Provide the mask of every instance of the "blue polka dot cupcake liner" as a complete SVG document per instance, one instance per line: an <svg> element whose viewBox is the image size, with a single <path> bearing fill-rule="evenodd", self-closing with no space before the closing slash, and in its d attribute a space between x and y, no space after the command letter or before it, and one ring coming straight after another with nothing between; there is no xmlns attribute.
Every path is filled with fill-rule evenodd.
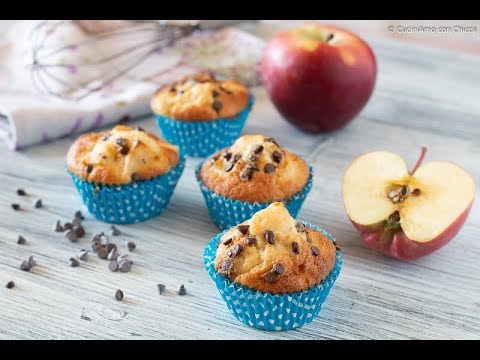
<svg viewBox="0 0 480 360"><path fill-rule="evenodd" d="M232 145L236 139L240 136L248 116L254 103L254 97L250 94L250 101L246 108L233 118L223 118L210 121L201 121L189 122L177 120L156 114L157 123L161 131L164 138L169 142L179 146L181 152L187 155L197 157L205 157L221 149Z"/></svg>
<svg viewBox="0 0 480 360"><path fill-rule="evenodd" d="M251 218L257 212L269 206L272 202L253 203L230 199L212 191L204 184L200 177L200 170L203 164L201 162L196 168L196 178L202 192L211 218L215 225L221 230L233 227L242 222ZM283 201L291 216L296 218L300 210L302 205L312 186L313 176L313 169L309 166L310 174L309 179L302 190L296 193L289 199Z"/></svg>
<svg viewBox="0 0 480 360"><path fill-rule="evenodd" d="M108 223L121 224L128 224L147 220L160 214L168 204L178 181L185 167L185 158L181 156L178 164L163 175L147 180L137 181L129 184L116 186L104 185L86 181L83 180L68 170L73 180L75 186L82 198L90 213L97 219Z"/></svg>
<svg viewBox="0 0 480 360"><path fill-rule="evenodd" d="M228 307L235 317L247 325L263 330L276 331L282 331L298 328L312 321L319 313L341 270L342 256L340 251L336 251L336 259L334 267L325 280L307 290L299 292L282 294L263 293L236 283L217 272L214 266L214 262L218 243L221 237L226 231L215 236L208 244L204 251L204 264L206 269ZM320 232L334 242L333 236L318 226L303 222L306 227Z"/></svg>

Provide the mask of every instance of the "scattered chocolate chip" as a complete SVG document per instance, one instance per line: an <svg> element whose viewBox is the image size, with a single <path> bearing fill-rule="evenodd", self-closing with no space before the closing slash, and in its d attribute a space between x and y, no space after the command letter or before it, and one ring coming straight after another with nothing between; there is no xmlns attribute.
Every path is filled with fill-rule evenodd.
<svg viewBox="0 0 480 360"><path fill-rule="evenodd" d="M263 234L267 243L271 245L275 244L275 234L270 230L264 230Z"/></svg>
<svg viewBox="0 0 480 360"><path fill-rule="evenodd" d="M251 164L247 164L245 167L246 170L252 172L259 171L259 170L255 165Z"/></svg>
<svg viewBox="0 0 480 360"><path fill-rule="evenodd" d="M317 247L313 246L312 245L311 249L313 256L318 256L320 255L320 251Z"/></svg>
<svg viewBox="0 0 480 360"><path fill-rule="evenodd" d="M175 87L175 86L172 86L169 91L173 93L175 92L176 94L177 90Z"/></svg>
<svg viewBox="0 0 480 360"><path fill-rule="evenodd" d="M24 245L26 243L26 239L21 235L18 236L17 244L22 245Z"/></svg>
<svg viewBox="0 0 480 360"><path fill-rule="evenodd" d="M231 171L233 168L235 164L232 162L228 162L225 166L224 170L227 172Z"/></svg>
<svg viewBox="0 0 480 360"><path fill-rule="evenodd" d="M256 244L257 241L256 237L248 237L244 239L244 241L248 246L252 246L252 245Z"/></svg>
<svg viewBox="0 0 480 360"><path fill-rule="evenodd" d="M12 289L15 285L16 284L12 281L8 281L6 285L7 290L8 289Z"/></svg>
<svg viewBox="0 0 480 360"><path fill-rule="evenodd" d="M20 268L23 271L30 271L31 268L29 264L28 260L25 260L21 263Z"/></svg>
<svg viewBox="0 0 480 360"><path fill-rule="evenodd" d="M107 257L108 260L116 260L118 258L118 254L116 249L114 247L109 253Z"/></svg>
<svg viewBox="0 0 480 360"><path fill-rule="evenodd" d="M130 149L128 145L127 144L127 139L123 138L117 138L115 142L119 146L119 150L120 154L125 155L127 155Z"/></svg>
<svg viewBox="0 0 480 360"><path fill-rule="evenodd" d="M221 155L228 161L231 159L232 155L233 154L229 152L225 152Z"/></svg>
<svg viewBox="0 0 480 360"><path fill-rule="evenodd" d="M233 239L231 238L229 238L225 240L221 243L226 246L232 243Z"/></svg>
<svg viewBox="0 0 480 360"><path fill-rule="evenodd" d="M265 278L266 282L270 283L274 283L274 282L278 281L279 277L278 274L277 274L273 272L268 272L265 276Z"/></svg>
<svg viewBox="0 0 480 360"><path fill-rule="evenodd" d="M10 205L12 206L12 208L16 211L20 210L21 208L19 204L14 203Z"/></svg>
<svg viewBox="0 0 480 360"><path fill-rule="evenodd" d="M135 130L144 132L145 131L141 126L137 126L136 128L135 126Z"/></svg>
<svg viewBox="0 0 480 360"><path fill-rule="evenodd" d="M280 161L281 161L283 157L282 153L276 150L272 153L272 158L276 163L280 163Z"/></svg>
<svg viewBox="0 0 480 360"><path fill-rule="evenodd" d="M73 242L77 242L78 240L78 236L76 232L72 230L67 230L65 234L69 241Z"/></svg>
<svg viewBox="0 0 480 360"><path fill-rule="evenodd" d="M253 176L253 172L246 169L245 169L240 172L239 176L242 181L249 181L251 180Z"/></svg>
<svg viewBox="0 0 480 360"><path fill-rule="evenodd" d="M271 142L278 146L278 144L274 138L272 137L267 137L269 138L265 138L266 143L267 142Z"/></svg>
<svg viewBox="0 0 480 360"><path fill-rule="evenodd" d="M182 284L179 288L177 292L178 295L182 296L187 294L187 292L185 286Z"/></svg>
<svg viewBox="0 0 480 360"><path fill-rule="evenodd" d="M258 154L262 152L264 149L263 145L256 145L253 150L254 155L255 154Z"/></svg>
<svg viewBox="0 0 480 360"><path fill-rule="evenodd" d="M111 260L113 261L110 261L108 265L108 269L113 272L117 271L118 269L118 262L115 260Z"/></svg>
<svg viewBox="0 0 480 360"><path fill-rule="evenodd" d="M132 266L133 263L129 260L128 259L124 259L120 262L119 263L119 267L120 271L125 272L129 272L131 270Z"/></svg>
<svg viewBox="0 0 480 360"><path fill-rule="evenodd" d="M81 225L82 221L80 218L74 218L72 221L72 225L74 226Z"/></svg>
<svg viewBox="0 0 480 360"><path fill-rule="evenodd" d="M102 141L106 141L110 138L111 134L106 134L102 137Z"/></svg>
<svg viewBox="0 0 480 360"><path fill-rule="evenodd" d="M82 238L85 234L85 231L82 225L74 225L72 229L73 232L75 232L78 238Z"/></svg>
<svg viewBox="0 0 480 360"><path fill-rule="evenodd" d="M128 254L121 254L123 255L119 255L117 259L117 262L121 263L120 262L128 260L133 264L133 262L132 261L128 259Z"/></svg>
<svg viewBox="0 0 480 360"><path fill-rule="evenodd" d="M336 250L337 251L341 251L341 248L337 246L335 246Z"/></svg>
<svg viewBox="0 0 480 360"><path fill-rule="evenodd" d="M292 250L295 254L299 254L300 252L300 248L298 243L296 242L292 242Z"/></svg>
<svg viewBox="0 0 480 360"><path fill-rule="evenodd" d="M27 261L28 261L28 264L30 268L32 268L37 265L33 257L34 256L30 256Z"/></svg>
<svg viewBox="0 0 480 360"><path fill-rule="evenodd" d="M238 224L237 229L242 235L246 235L249 231L249 225L239 225Z"/></svg>
<svg viewBox="0 0 480 360"><path fill-rule="evenodd" d="M64 230L69 230L73 229L73 225L72 223L68 223L68 222L64 224Z"/></svg>
<svg viewBox="0 0 480 360"><path fill-rule="evenodd" d="M22 189L18 189L17 192L18 195L21 196L26 196L26 192Z"/></svg>
<svg viewBox="0 0 480 360"><path fill-rule="evenodd" d="M240 160L241 159L241 155L239 154L235 154L231 160L234 164Z"/></svg>
<svg viewBox="0 0 480 360"><path fill-rule="evenodd" d="M121 235L121 231L119 229L112 225L110 228L110 234L113 236L117 236Z"/></svg>
<svg viewBox="0 0 480 360"><path fill-rule="evenodd" d="M161 284L157 284L157 288L158 292L160 295L165 291L166 287L165 285Z"/></svg>
<svg viewBox="0 0 480 360"><path fill-rule="evenodd" d="M136 247L136 244L134 242L130 241L129 240L126 244L128 251L132 252Z"/></svg>
<svg viewBox="0 0 480 360"><path fill-rule="evenodd" d="M243 247L239 244L238 243L234 245L233 250L235 252L237 256L241 254L243 251Z"/></svg>
<svg viewBox="0 0 480 360"><path fill-rule="evenodd" d="M123 291L119 290L117 290L115 294L115 298L120 301L123 299L124 295Z"/></svg>
<svg viewBox="0 0 480 360"><path fill-rule="evenodd" d="M78 255L76 255L79 260L86 261L88 257L88 251L84 249L80 250L77 254Z"/></svg>
<svg viewBox="0 0 480 360"><path fill-rule="evenodd" d="M272 173L276 171L276 166L270 163L267 163L264 168L264 172L268 174Z"/></svg>
<svg viewBox="0 0 480 360"><path fill-rule="evenodd" d="M136 172L135 172L131 174L131 180L135 182L140 180L141 179L139 174Z"/></svg>
<svg viewBox="0 0 480 360"><path fill-rule="evenodd" d="M41 199L39 199L35 202L34 207L37 208L43 208L43 203Z"/></svg>
<svg viewBox="0 0 480 360"><path fill-rule="evenodd" d="M251 162L256 162L258 160L258 156L253 153L251 154L250 155L248 159Z"/></svg>
<svg viewBox="0 0 480 360"><path fill-rule="evenodd" d="M214 89L213 91L212 89L212 97L215 98L219 96L220 94L219 92Z"/></svg>
<svg viewBox="0 0 480 360"><path fill-rule="evenodd" d="M87 174L90 174L93 170L93 166L89 164L89 165L86 166L85 170Z"/></svg>
<svg viewBox="0 0 480 360"><path fill-rule="evenodd" d="M223 107L223 104L219 101L218 100L214 100L212 104L212 108L217 112L218 115Z"/></svg>
<svg viewBox="0 0 480 360"><path fill-rule="evenodd" d="M117 245L113 243L108 243L108 245L106 247L107 251L110 252L114 249L117 250Z"/></svg>
<svg viewBox="0 0 480 360"><path fill-rule="evenodd" d="M84 220L85 219L81 212L81 210L80 212L79 210L75 212L74 217L75 218L82 220Z"/></svg>
<svg viewBox="0 0 480 360"><path fill-rule="evenodd" d="M107 236L103 233L102 232L99 236L100 244L105 247L109 245L109 241Z"/></svg>
<svg viewBox="0 0 480 360"><path fill-rule="evenodd" d="M102 247L99 241L93 241L91 247L92 245L92 249L94 252L98 252Z"/></svg>
<svg viewBox="0 0 480 360"><path fill-rule="evenodd" d="M211 165L213 164L219 159L220 155L218 154L214 156L210 159L210 163Z"/></svg>
<svg viewBox="0 0 480 360"><path fill-rule="evenodd" d="M98 250L97 255L102 259L107 259L109 253L106 248L101 248L99 249Z"/></svg>
<svg viewBox="0 0 480 360"><path fill-rule="evenodd" d="M226 253L226 255L233 259L235 258L237 254L232 250L234 249L229 249Z"/></svg>
<svg viewBox="0 0 480 360"><path fill-rule="evenodd" d="M225 273L229 271L233 266L233 262L231 260L227 259L223 261L222 266L222 272L226 272Z"/></svg>
<svg viewBox="0 0 480 360"><path fill-rule="evenodd" d="M411 193L413 196L417 196L421 194L421 190L419 188L415 188Z"/></svg>
<svg viewBox="0 0 480 360"><path fill-rule="evenodd" d="M307 235L306 237L306 241L309 243L311 243L311 238Z"/></svg>
<svg viewBox="0 0 480 360"><path fill-rule="evenodd" d="M278 275L283 275L285 272L285 266L283 264L277 263L275 264L274 264L272 268L272 272L276 273Z"/></svg>
<svg viewBox="0 0 480 360"><path fill-rule="evenodd" d="M80 264L78 260L72 257L69 260L69 266L72 267L78 267Z"/></svg>
<svg viewBox="0 0 480 360"><path fill-rule="evenodd" d="M59 220L57 220L56 224L55 222L54 231L57 232L63 232L64 230L64 229Z"/></svg>
<svg viewBox="0 0 480 360"><path fill-rule="evenodd" d="M306 231L304 224L300 222L297 222L295 226L297 231L301 233L307 232Z"/></svg>

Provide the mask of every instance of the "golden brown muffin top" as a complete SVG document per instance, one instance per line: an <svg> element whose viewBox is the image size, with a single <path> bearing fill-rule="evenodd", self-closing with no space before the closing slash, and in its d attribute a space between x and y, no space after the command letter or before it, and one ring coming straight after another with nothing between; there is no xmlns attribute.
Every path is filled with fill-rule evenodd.
<svg viewBox="0 0 480 360"><path fill-rule="evenodd" d="M200 171L200 178L209 189L230 199L251 202L267 202L287 200L293 195L303 189L310 175L309 168L306 162L301 158L278 145L275 139L262 135L244 135L236 140L231 147L219 151L205 161Z"/></svg>
<svg viewBox="0 0 480 360"><path fill-rule="evenodd" d="M248 89L239 82L232 80L217 80L212 75L205 73L192 76L188 76L173 84L160 88L154 95L151 100L151 109L157 114L178 120L187 121L205 121L233 117L242 111L248 105L249 99Z"/></svg>
<svg viewBox="0 0 480 360"><path fill-rule="evenodd" d="M305 290L322 281L329 275L335 265L336 257L336 245L320 232L307 228L301 223L294 220L290 215L283 203L275 202L266 208L254 214L252 218L227 232L222 236L218 246L215 261L215 269L220 273L239 284L255 289L264 293L268 292L276 294L290 293Z"/></svg>
<svg viewBox="0 0 480 360"><path fill-rule="evenodd" d="M67 165L70 171L86 181L108 185L116 185L127 184L133 181L146 180L162 175L176 165L179 160L178 147L158 138L138 127L134 129L123 125L117 125L112 130L82 135L72 144L67 153Z"/></svg>

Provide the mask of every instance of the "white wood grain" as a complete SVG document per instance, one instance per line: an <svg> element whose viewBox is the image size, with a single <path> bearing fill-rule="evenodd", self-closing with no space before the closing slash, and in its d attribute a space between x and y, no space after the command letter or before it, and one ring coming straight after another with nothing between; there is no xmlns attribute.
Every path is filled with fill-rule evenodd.
<svg viewBox="0 0 480 360"><path fill-rule="evenodd" d="M106 262L93 255L78 268L67 267L68 259L80 249L89 247L89 239L93 233L108 230L109 226L88 217L85 223L87 236L74 245L51 229L56 220L69 221L76 209L86 211L64 168L64 154L74 139L70 138L11 154L2 144L0 157L0 338L5 339L121 339L321 339L325 338L358 339L420 338L425 339L480 339L480 217L478 205L474 204L469 218L456 239L432 255L410 263L389 259L366 248L344 213L341 195L341 176L351 160L363 152L376 149L387 149L400 153L412 165L416 159L421 145L429 146L428 160L450 160L468 169L478 185L480 174L480 106L478 95L480 59L446 52L429 50L389 42L371 41L379 63L378 82L373 97L360 116L344 129L327 135L305 135L281 119L261 89L256 89L257 102L245 129L245 133L264 133L274 136L283 145L306 156L315 171L314 186L300 213L302 219L323 226L335 235L344 252L343 270L320 314L312 323L294 331L276 333L259 331L243 325L230 314L203 267L202 254L204 246L217 231L210 219L192 172L199 159L190 159L168 208L161 216L144 223L118 227L125 233L114 240L122 247L125 240L134 240L138 247L131 255L134 265L131 273L110 273ZM32 253L39 264L30 274L17 269L22 260ZM158 134L152 118L136 122ZM20 202L27 210L17 213L10 208L12 202ZM156 283L164 283L168 288L164 295L157 295ZM125 294L124 302L115 301L115 289L122 289ZM46 208L33 210L33 203L40 196ZM14 191L21 186L31 195L19 198ZM174 293L184 283L189 294L182 297ZM25 246L15 244L18 233L28 238ZM11 279L17 286L9 291L3 285Z"/></svg>

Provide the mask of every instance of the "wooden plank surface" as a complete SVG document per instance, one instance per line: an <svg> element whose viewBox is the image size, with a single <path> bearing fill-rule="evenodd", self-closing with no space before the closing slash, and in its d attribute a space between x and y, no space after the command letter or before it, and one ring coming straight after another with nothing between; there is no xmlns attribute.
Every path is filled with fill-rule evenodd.
<svg viewBox="0 0 480 360"><path fill-rule="evenodd" d="M2 143L0 150L0 339L37 339L143 339L368 339L375 338L480 339L480 214L478 203L474 204L468 220L456 239L432 255L410 263L389 259L366 248L344 213L341 194L341 177L349 162L364 151L387 149L399 153L412 165L416 159L423 144L429 147L428 160L446 160L455 162L471 172L478 186L480 174L480 105L478 98L480 58L382 41L371 41L379 62L378 82L372 99L358 118L343 130L328 135L304 135L281 119L261 88L255 90L257 101L244 132L273 135L282 145L305 156L315 171L314 186L299 215L304 220L321 225L335 235L344 252L344 264L340 276L320 314L312 323L294 331L276 333L259 331L243 325L231 315L203 267L202 254L205 245L217 231L210 220L193 171L199 159L188 159L186 168L168 208L161 216L144 223L118 227L125 233L114 240L123 250L125 241L134 240L138 247L131 255L134 265L131 273L110 273L105 262L93 254L78 268L68 268L68 259L82 248L88 248L91 234L108 230L109 226L88 216L85 222L87 236L74 244L51 230L56 220L68 221L78 208L87 213L65 170L64 157L73 137L11 154ZM38 264L31 273L19 271L20 261L33 254ZM136 122L151 131L158 133L152 118ZM28 210L16 213L10 206L11 202L18 202ZM189 293L181 298L175 290L184 283ZM156 283L166 284L167 292L160 296L156 291ZM124 301L120 302L113 297L117 288L125 292ZM33 209L33 202L40 197L46 206L42 209ZM25 246L15 244L19 233L28 238ZM30 196L19 198L14 191L24 187ZM3 284L11 279L17 286L9 291Z"/></svg>

